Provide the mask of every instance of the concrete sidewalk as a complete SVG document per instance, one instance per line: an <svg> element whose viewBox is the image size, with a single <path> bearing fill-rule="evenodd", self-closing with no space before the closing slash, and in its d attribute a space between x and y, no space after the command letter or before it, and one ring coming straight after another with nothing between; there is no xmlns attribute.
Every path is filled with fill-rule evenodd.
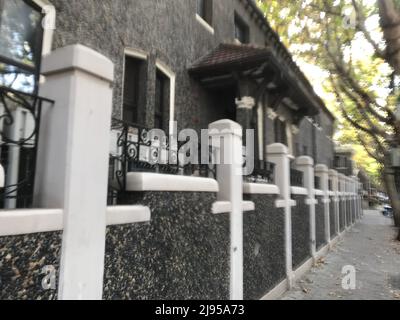
<svg viewBox="0 0 400 320"><path fill-rule="evenodd" d="M378 211L366 211L363 220L354 226L325 258L320 260L316 266L296 284L295 288L283 296L282 300L393 300L400 299L400 243L394 241L396 230L393 225L392 220L384 217ZM342 268L349 265L356 268L356 290L346 290L342 288Z"/></svg>

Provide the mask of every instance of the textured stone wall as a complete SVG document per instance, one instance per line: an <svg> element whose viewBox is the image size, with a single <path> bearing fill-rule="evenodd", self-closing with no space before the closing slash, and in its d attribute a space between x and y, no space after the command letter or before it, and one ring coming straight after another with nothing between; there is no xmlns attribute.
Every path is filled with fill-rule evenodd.
<svg viewBox="0 0 400 320"><path fill-rule="evenodd" d="M253 212L248 212L244 213L244 298L250 300L256 300L260 299L284 279L286 274L285 269L284 220L284 209L275 207L276 196L268 195L249 195L244 198L255 203L256 210Z"/></svg>
<svg viewBox="0 0 400 320"><path fill-rule="evenodd" d="M130 203L148 205L152 212L152 220L148 223L107 227L103 299L229 299L229 214L211 215L211 206L216 198L216 194L206 193L143 193L131 195ZM20 236L0 237L0 299L56 299L58 290L43 290L41 283L45 275L41 274L43 266L52 265L58 272L61 246L61 232L52 232Z"/></svg>
<svg viewBox="0 0 400 320"><path fill-rule="evenodd" d="M310 223L309 206L305 204L306 196L292 195L292 199L296 201L297 203L296 207L292 207L292 243L293 269L295 270L299 267L311 257L310 246Z"/></svg>
<svg viewBox="0 0 400 320"><path fill-rule="evenodd" d="M352 216L353 212L352 208L351 201L352 200L348 199L346 201L346 223L347 227L351 225L352 221Z"/></svg>
<svg viewBox="0 0 400 320"><path fill-rule="evenodd" d="M346 224L346 218L345 211L346 205L345 201L341 198L339 204L339 219L340 217L339 224L341 233L342 232L345 230Z"/></svg>
<svg viewBox="0 0 400 320"><path fill-rule="evenodd" d="M322 202L323 198L324 197L318 197L316 198L318 202L315 207L316 225L316 246L317 250L322 248L323 246L327 244L325 237L325 222L324 203Z"/></svg>
<svg viewBox="0 0 400 320"><path fill-rule="evenodd" d="M330 205L329 203L330 212L329 217L330 215L330 231L331 239L333 239L337 234L337 227L336 227L338 222L336 221L335 206L336 203L334 202L333 197L330 197Z"/></svg>
<svg viewBox="0 0 400 320"><path fill-rule="evenodd" d="M139 49L148 55L147 74L142 83L145 93L140 106L139 123L151 127L154 121L156 60L160 60L176 74L176 98L174 119L178 122L178 130L183 128L206 129L209 123L228 117L225 108L234 105L234 95L229 96L229 101L221 101L221 93L217 90L209 90L201 86L198 81L189 76L188 67L222 43L232 43L234 39L234 16L236 12L249 26L251 43L260 46L268 45L268 40L241 1L233 0L213 1L213 22L214 34L212 34L196 20L196 0L144 0L138 1L118 0L87 1L75 0L51 0L57 11L57 22L53 44L54 49L77 43L90 47L111 59L115 66L115 80L113 84L113 117L120 117L122 113L123 80L124 68L124 48ZM309 121L303 121L300 134L294 139L302 146L307 145L311 156L313 149ZM274 142L273 123L267 120L266 129L267 134L266 145ZM329 157L326 149L327 143L323 141L318 146L318 152ZM305 155L301 151L299 155Z"/></svg>
<svg viewBox="0 0 400 320"><path fill-rule="evenodd" d="M229 299L229 243L230 239L228 214L214 215L210 212L212 204L216 199L216 194L211 193L173 192L144 192L128 194L123 203L128 204L142 204L150 207L152 216L150 224L140 225L111 227L108 232L106 247L106 268L104 290L104 299L111 299Z"/></svg>
<svg viewBox="0 0 400 320"><path fill-rule="evenodd" d="M50 232L48 233L33 234L18 236L0 237L0 300L51 300L57 298L57 290L51 289L47 290L42 287L42 281L46 275L42 272L44 266L53 266L57 272L59 265L62 232Z"/></svg>

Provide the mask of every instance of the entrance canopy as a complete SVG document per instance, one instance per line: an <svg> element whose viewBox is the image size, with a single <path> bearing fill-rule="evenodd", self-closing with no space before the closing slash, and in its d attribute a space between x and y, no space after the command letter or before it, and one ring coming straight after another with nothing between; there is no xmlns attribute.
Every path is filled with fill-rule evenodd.
<svg viewBox="0 0 400 320"><path fill-rule="evenodd" d="M212 88L225 87L229 85L237 85L240 93L239 99L242 95L251 95L258 101L264 101L268 96L268 106L274 109L278 108L281 103L283 103L296 112L298 124L304 116L312 116L318 114L320 109L324 106L323 102L315 93L311 85L292 60L288 61L277 55L276 51L269 47L258 47L250 45L236 44L221 44L216 48L198 60L190 67L189 72L194 78L198 79L203 86L207 88ZM243 94L241 86L245 82L247 88L252 88L250 93ZM292 68L294 64L297 68Z"/></svg>

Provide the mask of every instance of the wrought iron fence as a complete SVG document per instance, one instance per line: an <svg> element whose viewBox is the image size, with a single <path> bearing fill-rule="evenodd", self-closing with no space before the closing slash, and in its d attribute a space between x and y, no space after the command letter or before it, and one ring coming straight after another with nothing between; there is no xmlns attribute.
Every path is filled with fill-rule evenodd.
<svg viewBox="0 0 400 320"><path fill-rule="evenodd" d="M319 176L315 176L314 179L315 190L316 189L321 189L321 180Z"/></svg>
<svg viewBox="0 0 400 320"><path fill-rule="evenodd" d="M295 169L291 168L290 173L290 180L291 186L302 187L304 186L304 176L303 172Z"/></svg>
<svg viewBox="0 0 400 320"><path fill-rule="evenodd" d="M33 201L33 193L37 151L42 105L46 103L53 105L54 101L0 86L0 162L4 175L4 184L0 190L0 209L31 208Z"/></svg>
<svg viewBox="0 0 400 320"><path fill-rule="evenodd" d="M254 183L262 183L271 184L275 183L275 164L267 161L259 161L255 162L255 167L252 174L250 175L245 177L245 182Z"/></svg>
<svg viewBox="0 0 400 320"><path fill-rule="evenodd" d="M162 134L158 135L153 129L149 129L137 124L130 123L116 119L112 119L112 134L109 173L109 180L108 203L111 205L117 203L119 197L126 191L127 175L128 172L143 172L206 177L216 177L216 167L213 160L215 155L215 150L210 146L208 150L208 164L204 164L201 160L202 154L201 145L196 146L196 148L184 148L188 141L184 142L174 142L168 137Z"/></svg>

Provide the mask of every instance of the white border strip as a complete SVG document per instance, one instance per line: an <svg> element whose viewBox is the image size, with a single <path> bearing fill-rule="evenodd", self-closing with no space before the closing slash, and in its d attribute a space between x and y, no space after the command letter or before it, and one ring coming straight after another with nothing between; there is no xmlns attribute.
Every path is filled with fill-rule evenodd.
<svg viewBox="0 0 400 320"><path fill-rule="evenodd" d="M306 188L300 187L291 187L291 193L294 195L308 195L308 190Z"/></svg>
<svg viewBox="0 0 400 320"><path fill-rule="evenodd" d="M131 192L134 191L154 191L177 192L211 192L215 193L219 191L219 186L216 180L209 178L193 177L172 175L152 173L129 172L126 177L127 181L127 186L126 190Z"/></svg>
<svg viewBox="0 0 400 320"><path fill-rule="evenodd" d="M13 236L37 233L60 231L63 230L63 209L32 209L30 210L5 210L0 211L0 237L5 236ZM111 206L107 208L107 213L106 220L107 226L148 222L151 220L151 212L149 208L144 206Z"/></svg>
<svg viewBox="0 0 400 320"><path fill-rule="evenodd" d="M209 32L210 32L213 36L215 32L213 27L208 24L201 16L196 13L196 20Z"/></svg>
<svg viewBox="0 0 400 320"><path fill-rule="evenodd" d="M229 213L232 211L232 207L231 202L227 201L217 201L213 203L212 208L212 213L214 214L218 214ZM254 202L250 201L243 201L242 205L243 209L243 212L255 211L255 206Z"/></svg>
<svg viewBox="0 0 400 320"><path fill-rule="evenodd" d="M29 234L33 233L57 231L62 230L63 226L63 209L35 209L33 210L10 210L0 211L0 236L5 236Z"/></svg>
<svg viewBox="0 0 400 320"><path fill-rule="evenodd" d="M279 187L275 185L268 184L250 183L244 183L243 186L243 193L246 194L266 194L279 195L280 193Z"/></svg>

